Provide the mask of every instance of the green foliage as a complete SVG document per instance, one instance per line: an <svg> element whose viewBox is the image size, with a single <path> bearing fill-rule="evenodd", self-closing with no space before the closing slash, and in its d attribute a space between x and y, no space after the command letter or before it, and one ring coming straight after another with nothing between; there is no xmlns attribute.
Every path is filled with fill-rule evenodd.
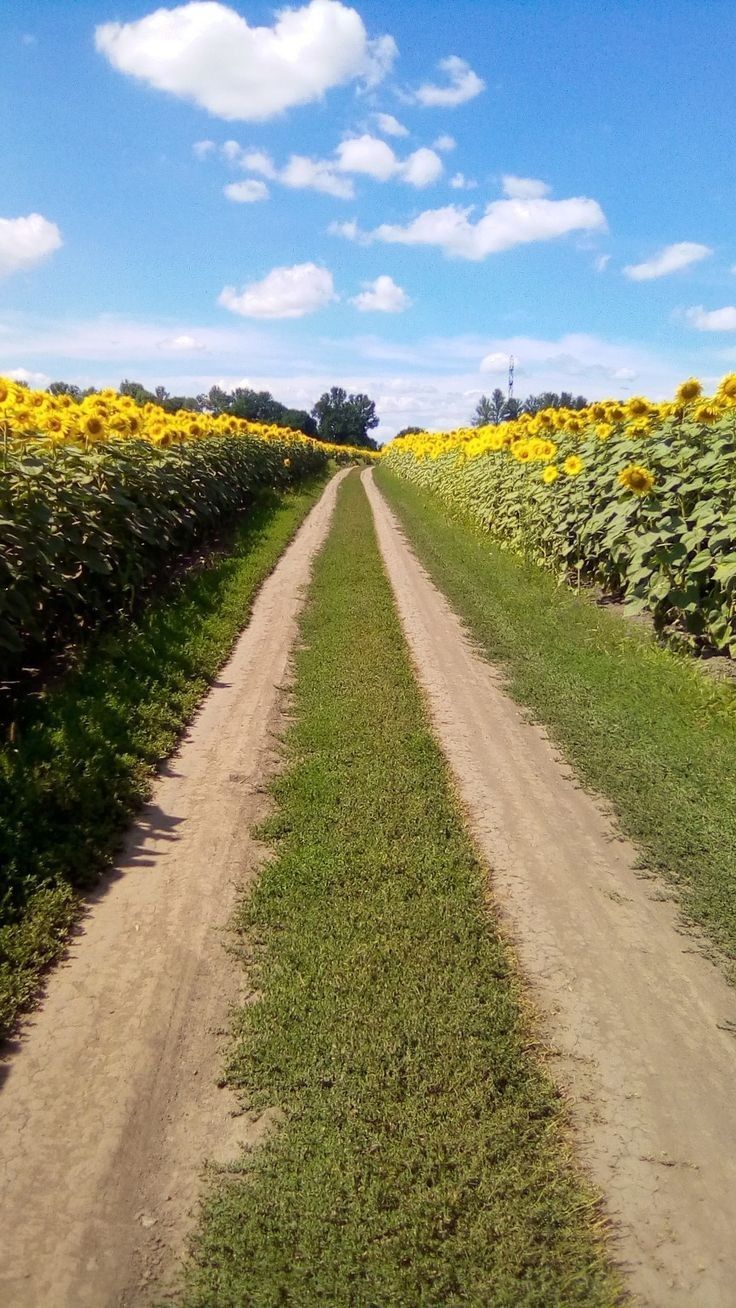
<svg viewBox="0 0 736 1308"><path fill-rule="evenodd" d="M360 483L354 475L341 488L333 530L317 566L298 659L289 771L277 785L278 811L268 827L280 838L276 859L266 862L239 923L247 956L257 959L248 981L260 998L238 1011L228 1076L248 1108L281 1108L285 1121L275 1136L214 1183L190 1275L190 1308L420 1308L598 1308L618 1302L615 1280L605 1266L596 1229L597 1205L571 1167L560 1098L527 1049L528 1036L507 951L486 911L484 869L478 866L423 708Z"/></svg>
<svg viewBox="0 0 736 1308"><path fill-rule="evenodd" d="M112 442L86 449L71 444L22 446L8 452L0 478L0 682L18 678L22 669L46 660L112 615L132 610L141 592L195 546L249 504L260 488L285 489L326 468L326 454L301 441L265 440L241 436L219 436L160 449L143 440Z"/></svg>
<svg viewBox="0 0 736 1308"><path fill-rule="evenodd" d="M646 441L635 443L621 432L607 440L562 438L558 460L576 452L584 462L583 472L573 478L561 474L551 486L542 484L539 464L520 463L503 451L465 460L454 451L433 459L417 459L399 447L387 454L387 465L416 484L438 493L447 503L475 517L503 547L516 550L569 579L593 582L630 605L631 612L650 611L658 629L696 648L706 646L736 657L736 420L731 413L711 428L677 418L666 419ZM656 479L653 493L640 498L622 488L618 474L630 464L644 464Z"/></svg>
<svg viewBox="0 0 736 1308"><path fill-rule="evenodd" d="M376 449L376 443L367 433L376 427L379 421L375 411L375 403L365 394L349 394L341 387L332 387L330 391L323 394L315 405L312 412L318 423L318 439L329 443Z"/></svg>

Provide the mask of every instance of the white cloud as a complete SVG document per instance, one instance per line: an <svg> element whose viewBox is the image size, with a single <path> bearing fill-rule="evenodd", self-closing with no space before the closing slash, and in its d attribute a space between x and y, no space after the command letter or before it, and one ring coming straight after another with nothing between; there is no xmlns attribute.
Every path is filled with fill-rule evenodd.
<svg viewBox="0 0 736 1308"><path fill-rule="evenodd" d="M557 201L545 198L527 200L505 199L491 202L476 223L470 220L472 209L452 205L425 211L405 226L385 224L368 233L341 231L336 233L355 240L376 241L392 244L421 245L439 248L447 255L479 261L488 256L523 244L552 239L576 231L605 230L606 218L596 200L583 197L576 197Z"/></svg>
<svg viewBox="0 0 736 1308"><path fill-rule="evenodd" d="M353 298L351 302L362 312L371 312L398 313L410 308L411 301L405 290L396 284L389 275L381 275L372 282L363 283L364 289L362 293Z"/></svg>
<svg viewBox="0 0 736 1308"><path fill-rule="evenodd" d="M505 374L508 372L510 355L496 351L491 352L484 356L480 363L480 371L487 373Z"/></svg>
<svg viewBox="0 0 736 1308"><path fill-rule="evenodd" d="M394 179L403 181L417 188L422 188L433 183L443 174L442 158L433 150L423 147L415 151L404 160L400 160L386 142L368 134L342 141L336 150L337 160L336 167L343 172L368 175L377 181L384 182Z"/></svg>
<svg viewBox="0 0 736 1308"><path fill-rule="evenodd" d="M261 179L252 179L231 183L224 187L224 193L227 198L238 203L251 203L266 200L269 196L269 189Z"/></svg>
<svg viewBox="0 0 736 1308"><path fill-rule="evenodd" d="M360 230L356 219L344 221L334 221L330 223L327 230L328 234L339 236L357 243L368 243Z"/></svg>
<svg viewBox="0 0 736 1308"><path fill-rule="evenodd" d="M292 266L275 268L262 280L245 286L239 294L234 287L225 287L218 298L218 303L232 312L249 317L277 319L302 317L319 309L336 300L332 275L328 270L313 263L306 263Z"/></svg>
<svg viewBox="0 0 736 1308"><path fill-rule="evenodd" d="M442 60L438 65L441 71L447 74L449 85L441 86L431 83L425 83L416 90L413 97L419 104L429 107L454 107L474 98L485 89L485 83L470 67L466 61L456 56L451 56Z"/></svg>
<svg viewBox="0 0 736 1308"><path fill-rule="evenodd" d="M396 180L420 188L430 185L443 174L443 162L436 152L425 147L418 149L402 161L387 142L368 133L345 139L337 147L332 158L316 159L294 154L283 167L278 168L266 151L244 150L235 142L226 142L220 151L228 161L240 169L253 172L292 188L317 190L343 199L353 198L354 190L351 175L367 176L380 183Z"/></svg>
<svg viewBox="0 0 736 1308"><path fill-rule="evenodd" d="M32 388L37 389L42 389L49 385L51 380L50 376L43 372L29 370L22 367L7 370L5 375L15 381L25 383Z"/></svg>
<svg viewBox="0 0 736 1308"><path fill-rule="evenodd" d="M702 244L691 242L678 242L665 247L650 259L639 264L624 267L624 273L630 280L641 281L650 280L671 274L699 261L712 254L711 248Z"/></svg>
<svg viewBox="0 0 736 1308"><path fill-rule="evenodd" d="M162 349L176 353L186 353L204 350L205 346L193 336L185 333L163 341L160 343Z"/></svg>
<svg viewBox="0 0 736 1308"><path fill-rule="evenodd" d="M727 306L719 309L708 311L702 306L697 306L686 311L686 317L697 330L711 332L736 331L736 306Z"/></svg>
<svg viewBox="0 0 736 1308"><path fill-rule="evenodd" d="M292 189L313 189L343 199L353 198L354 188L350 180L337 174L329 161L311 159L304 156L292 155L287 164L278 174L278 180Z"/></svg>
<svg viewBox="0 0 736 1308"><path fill-rule="evenodd" d="M62 246L61 234L57 225L36 212L26 216L13 219L0 218L0 277L31 267Z"/></svg>
<svg viewBox="0 0 736 1308"><path fill-rule="evenodd" d="M409 135L408 129L398 120L392 115L388 113L376 113L374 116L378 129L385 135L396 137L405 137Z"/></svg>
<svg viewBox="0 0 736 1308"><path fill-rule="evenodd" d="M256 172L269 179L274 180L278 179L278 173L269 155L263 151L253 150L251 151L241 151L237 157L239 167Z"/></svg>
<svg viewBox="0 0 736 1308"><path fill-rule="evenodd" d="M523 200L542 198L550 194L551 188L541 180L521 177L515 175L507 174L502 177L502 189L507 198Z"/></svg>
<svg viewBox="0 0 736 1308"><path fill-rule="evenodd" d="M385 182L395 175L399 166L395 153L386 142L369 134L347 139L339 144L336 151L338 168L342 171L367 175L378 181Z"/></svg>
<svg viewBox="0 0 736 1308"><path fill-rule="evenodd" d="M216 143L208 138L194 143L192 149L197 159L203 160L213 153L216 149Z"/></svg>
<svg viewBox="0 0 736 1308"><path fill-rule="evenodd" d="M400 167L398 176L406 183L418 188L423 188L436 182L444 171L442 160L434 150L427 148L420 148L409 156Z"/></svg>
<svg viewBox="0 0 736 1308"><path fill-rule="evenodd" d="M443 133L433 142L432 148L442 152L449 152L454 150L457 144L456 140L449 134Z"/></svg>
<svg viewBox="0 0 736 1308"><path fill-rule="evenodd" d="M594 267L597 272L603 272L607 267L611 259L611 254L600 254L594 261Z"/></svg>
<svg viewBox="0 0 736 1308"><path fill-rule="evenodd" d="M478 183L474 180L466 178L462 172L457 172L450 180L450 187L457 190L468 190L477 188Z"/></svg>
<svg viewBox="0 0 736 1308"><path fill-rule="evenodd" d="M195 0L171 9L160 8L137 21L104 23L95 29L96 46L114 68L169 93L189 101L226 120L264 121L290 108L318 100L330 89L359 78L373 86L389 71L397 50L391 36L370 41L359 13L336 0L312 0L301 8L282 8L272 27L251 27L239 13L216 0Z"/></svg>

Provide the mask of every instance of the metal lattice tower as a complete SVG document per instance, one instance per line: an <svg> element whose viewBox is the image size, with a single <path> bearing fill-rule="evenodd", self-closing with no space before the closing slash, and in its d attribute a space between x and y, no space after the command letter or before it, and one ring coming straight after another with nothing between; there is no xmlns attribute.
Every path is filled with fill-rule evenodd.
<svg viewBox="0 0 736 1308"><path fill-rule="evenodd" d="M509 359L508 386L507 399L513 399L514 379L514 373L515 363L513 355Z"/></svg>

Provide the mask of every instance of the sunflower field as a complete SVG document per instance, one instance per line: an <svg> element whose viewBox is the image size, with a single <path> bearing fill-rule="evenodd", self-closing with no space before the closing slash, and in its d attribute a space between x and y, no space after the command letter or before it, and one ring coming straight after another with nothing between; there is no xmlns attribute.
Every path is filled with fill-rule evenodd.
<svg viewBox="0 0 736 1308"><path fill-rule="evenodd" d="M598 585L609 595L626 600L630 612L651 612L658 630L677 635L693 647L706 647L736 657L736 373L724 378L713 397L705 397L697 379L683 382L671 403L654 403L640 397L595 403L582 410L549 409L494 426L413 435L393 441L383 453L387 468L441 497L450 507L471 516L504 547L520 552L571 581Z"/></svg>
<svg viewBox="0 0 736 1308"><path fill-rule="evenodd" d="M27 668L43 664L111 614L130 611L141 591L251 502L258 492L286 489L324 471L330 458L345 461L365 453L323 444L294 431L251 423L226 415L214 417L183 411L170 414L152 403L142 406L112 391L99 392L77 403L68 396L30 390L0 377L0 683L10 684Z"/></svg>

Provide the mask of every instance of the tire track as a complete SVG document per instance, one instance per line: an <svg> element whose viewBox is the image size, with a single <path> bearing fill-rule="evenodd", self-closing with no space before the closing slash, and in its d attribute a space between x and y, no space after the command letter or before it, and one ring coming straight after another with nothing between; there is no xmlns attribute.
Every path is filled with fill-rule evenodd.
<svg viewBox="0 0 736 1308"><path fill-rule="evenodd" d="M330 483L257 595L249 624L173 758L162 769L151 800L130 833L122 857L89 904L89 911L66 959L50 978L42 1007L28 1019L16 1052L7 1064L0 1104L0 1301L5 1308L87 1308L144 1303L174 1281L206 1157L225 1161L259 1131L236 1113L235 1099L216 1085L223 1031L242 976L226 952L224 933L239 888L253 876L260 856L249 831L264 813L264 785L278 766L274 737L280 723L280 693L297 633L297 617L314 556L327 535L341 473Z"/></svg>
<svg viewBox="0 0 736 1308"><path fill-rule="evenodd" d="M605 1196L616 1227L614 1247L638 1302L660 1308L734 1308L736 1293L736 994L680 927L675 907L662 901L655 882L636 875L636 850L621 837L594 799L579 787L541 729L529 723L504 691L500 675L474 651L461 624L411 552L369 472L362 476L373 510L379 543L438 739L448 759L480 849L492 870L493 894L542 1017L551 1073L570 1093L582 1160Z"/></svg>

